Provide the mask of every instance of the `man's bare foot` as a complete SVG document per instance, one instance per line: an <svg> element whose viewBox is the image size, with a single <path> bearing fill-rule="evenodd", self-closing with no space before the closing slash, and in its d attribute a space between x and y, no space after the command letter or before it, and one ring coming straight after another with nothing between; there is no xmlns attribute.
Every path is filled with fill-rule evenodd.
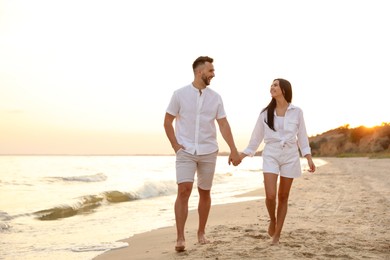
<svg viewBox="0 0 390 260"><path fill-rule="evenodd" d="M268 234L272 237L274 236L276 227L276 221L274 220L275 221L270 220L268 231Z"/></svg>
<svg viewBox="0 0 390 260"><path fill-rule="evenodd" d="M185 250L185 241L183 240L177 240L175 248L175 251L180 252L186 251Z"/></svg>
<svg viewBox="0 0 390 260"><path fill-rule="evenodd" d="M210 243L210 239L209 241L205 236L205 234L198 233L198 240L199 244L206 244Z"/></svg>

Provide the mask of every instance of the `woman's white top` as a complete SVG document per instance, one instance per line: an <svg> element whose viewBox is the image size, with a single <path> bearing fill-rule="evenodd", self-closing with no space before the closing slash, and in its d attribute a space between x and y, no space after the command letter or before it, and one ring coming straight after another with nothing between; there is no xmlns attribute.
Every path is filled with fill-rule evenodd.
<svg viewBox="0 0 390 260"><path fill-rule="evenodd" d="M265 145L273 143L280 143L281 146L288 145L298 145L299 148L303 156L307 154L311 154L311 149L310 147L303 115L303 111L298 107L293 105L290 102L284 117L279 117L275 115L274 125L275 131L268 127L266 123L267 115L267 111L261 112L252 133L250 141L247 148L242 152L250 156L253 156L264 139Z"/></svg>

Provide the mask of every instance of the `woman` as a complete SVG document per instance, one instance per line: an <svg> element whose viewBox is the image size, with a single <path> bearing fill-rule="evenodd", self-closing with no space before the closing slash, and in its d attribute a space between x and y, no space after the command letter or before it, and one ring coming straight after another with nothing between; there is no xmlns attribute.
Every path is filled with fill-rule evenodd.
<svg viewBox="0 0 390 260"><path fill-rule="evenodd" d="M302 110L291 104L292 98L292 90L290 82L284 79L279 78L274 80L271 86L270 91L272 99L268 106L261 111L254 129L248 146L241 154L241 159L255 154L260 144L264 140L265 146L262 154L263 160L263 164L264 184L266 196L266 205L270 218L270 222L268 232L272 239L272 244L278 244L280 237L283 225L287 212L289 194L294 178L299 177L301 173L300 157L299 148L301 153L307 160L309 167L309 172L315 172L315 167L312 158ZM280 174L279 191L276 185ZM276 194L278 194L278 202L276 208Z"/></svg>

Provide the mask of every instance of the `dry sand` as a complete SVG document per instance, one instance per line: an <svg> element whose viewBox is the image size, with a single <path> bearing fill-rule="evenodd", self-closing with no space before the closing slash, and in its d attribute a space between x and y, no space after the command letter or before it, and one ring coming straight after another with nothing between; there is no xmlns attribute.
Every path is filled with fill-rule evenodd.
<svg viewBox="0 0 390 260"><path fill-rule="evenodd" d="M390 159L346 158L322 158L329 163L318 168L315 174L305 172L302 177L295 180L290 194L289 207L280 242L278 246L271 246L269 236L267 235L268 217L263 198L259 198L255 200L239 203L212 206L206 231L211 243L206 245L196 244L197 215L196 211L190 213L186 226L186 234L187 248L186 252L176 253L174 249L176 232L175 227L168 227L137 235L122 241L129 243L128 247L105 252L94 260L137 259L186 259L325 259L390 259ZM253 191L249 196L264 196L264 190Z"/></svg>

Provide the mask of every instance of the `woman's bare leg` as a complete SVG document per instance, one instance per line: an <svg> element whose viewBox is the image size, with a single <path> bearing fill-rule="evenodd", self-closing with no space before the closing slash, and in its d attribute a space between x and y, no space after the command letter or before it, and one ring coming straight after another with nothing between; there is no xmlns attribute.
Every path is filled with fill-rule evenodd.
<svg viewBox="0 0 390 260"><path fill-rule="evenodd" d="M268 229L268 233L271 237L274 235L276 226L276 204L277 184L278 176L277 174L269 173L265 173L263 174L264 178L264 185L266 196L265 202L268 212L270 219L270 223Z"/></svg>
<svg viewBox="0 0 390 260"><path fill-rule="evenodd" d="M277 213L275 231L273 235L272 236L272 244L278 244L285 219L287 214L288 202L289 195L292 184L294 179L290 178L280 177L279 189L278 194L278 200Z"/></svg>

